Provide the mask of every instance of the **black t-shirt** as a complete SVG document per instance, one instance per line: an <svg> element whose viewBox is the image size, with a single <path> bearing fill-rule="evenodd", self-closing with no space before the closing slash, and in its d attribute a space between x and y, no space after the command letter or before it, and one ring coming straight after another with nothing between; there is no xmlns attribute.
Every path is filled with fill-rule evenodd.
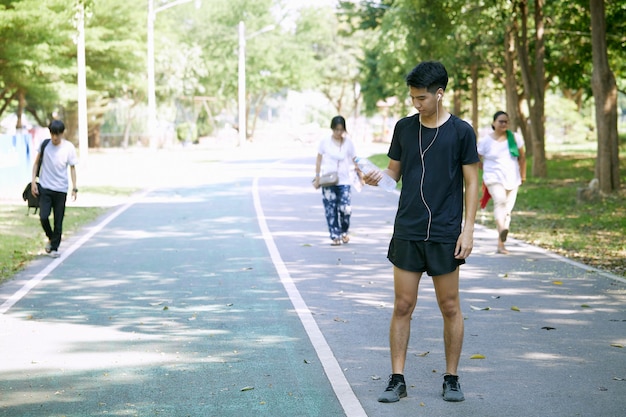
<svg viewBox="0 0 626 417"><path fill-rule="evenodd" d="M476 137L471 125L453 115L437 129L422 126L420 131L419 114L399 120L395 127L389 151L388 157L401 163L402 188L394 226L393 238L418 241L429 241L443 243L455 243L460 235L463 211L463 177L462 166L479 162Z"/></svg>

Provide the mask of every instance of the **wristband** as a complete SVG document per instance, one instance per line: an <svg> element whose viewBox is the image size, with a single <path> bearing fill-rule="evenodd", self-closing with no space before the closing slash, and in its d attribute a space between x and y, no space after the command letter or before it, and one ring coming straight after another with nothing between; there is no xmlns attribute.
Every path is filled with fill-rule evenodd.
<svg viewBox="0 0 626 417"><path fill-rule="evenodd" d="M78 189L76 188L75 187L72 191L76 193L78 192Z"/></svg>

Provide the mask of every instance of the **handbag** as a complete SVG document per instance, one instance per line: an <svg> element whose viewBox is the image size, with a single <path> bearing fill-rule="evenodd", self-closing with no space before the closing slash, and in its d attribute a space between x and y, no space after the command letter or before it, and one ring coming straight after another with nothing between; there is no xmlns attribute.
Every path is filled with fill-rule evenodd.
<svg viewBox="0 0 626 417"><path fill-rule="evenodd" d="M322 187L327 187L335 185L338 183L338 172L330 172L322 175L319 179L319 185Z"/></svg>

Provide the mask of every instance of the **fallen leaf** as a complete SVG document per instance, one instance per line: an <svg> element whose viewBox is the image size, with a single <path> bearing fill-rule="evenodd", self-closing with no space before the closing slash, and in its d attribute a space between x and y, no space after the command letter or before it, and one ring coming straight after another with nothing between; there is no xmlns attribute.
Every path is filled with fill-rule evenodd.
<svg viewBox="0 0 626 417"><path fill-rule="evenodd" d="M419 353L414 354L419 357L423 357L427 356L430 352L429 351L425 351L427 352Z"/></svg>
<svg viewBox="0 0 626 417"><path fill-rule="evenodd" d="M502 297L498 296L493 296L490 298L495 299L499 299Z"/></svg>
<svg viewBox="0 0 626 417"><path fill-rule="evenodd" d="M551 282L555 285L563 285L562 281L553 281Z"/></svg>
<svg viewBox="0 0 626 417"><path fill-rule="evenodd" d="M229 306L229 307L234 305L232 304L234 303L229 303L225 305L228 306Z"/></svg>
<svg viewBox="0 0 626 417"><path fill-rule="evenodd" d="M239 391L247 391L254 390L254 387L252 386L247 386L243 388Z"/></svg>
<svg viewBox="0 0 626 417"><path fill-rule="evenodd" d="M587 304L583 304L582 303L581 308L592 308Z"/></svg>
<svg viewBox="0 0 626 417"><path fill-rule="evenodd" d="M311 362L306 359L305 359L302 361L306 364L310 364Z"/></svg>
<svg viewBox="0 0 626 417"><path fill-rule="evenodd" d="M380 380L381 378L380 376L376 375L372 375L371 378L373 380Z"/></svg>
<svg viewBox="0 0 626 417"><path fill-rule="evenodd" d="M471 305L470 306L471 309L476 311L483 310L490 310L490 307L479 307Z"/></svg>
<svg viewBox="0 0 626 417"><path fill-rule="evenodd" d="M612 347L623 348L624 346L622 344L616 343L612 343L611 345Z"/></svg>
<svg viewBox="0 0 626 417"><path fill-rule="evenodd" d="M312 245L308 243L306 243L301 246L305 247L311 247Z"/></svg>
<svg viewBox="0 0 626 417"><path fill-rule="evenodd" d="M169 310L169 307L168 306L164 306L163 309L164 310Z"/></svg>
<svg viewBox="0 0 626 417"><path fill-rule="evenodd" d="M251 270L254 268L250 267L246 267L242 268L242 270L246 271L247 270Z"/></svg>
<svg viewBox="0 0 626 417"><path fill-rule="evenodd" d="M336 317L335 316L334 321L339 322L347 323L347 320L342 319L338 317Z"/></svg>
<svg viewBox="0 0 626 417"><path fill-rule="evenodd" d="M163 304L163 302L153 302L155 303L151 303L148 305L153 306L157 306Z"/></svg>
<svg viewBox="0 0 626 417"><path fill-rule="evenodd" d="M481 354L475 354L471 356L470 355L470 359L485 359L485 356Z"/></svg>
<svg viewBox="0 0 626 417"><path fill-rule="evenodd" d="M511 310L515 311L520 312L520 311L519 307L515 306L513 306L512 305Z"/></svg>
<svg viewBox="0 0 626 417"><path fill-rule="evenodd" d="M425 405L425 403L424 402L420 402L419 406L420 405L422 407L426 406Z"/></svg>
<svg viewBox="0 0 626 417"><path fill-rule="evenodd" d="M547 331L551 330L555 330L556 328L548 326L545 326L540 329L549 330Z"/></svg>
<svg viewBox="0 0 626 417"><path fill-rule="evenodd" d="M614 377L613 376L613 380L620 381L626 381L626 378Z"/></svg>

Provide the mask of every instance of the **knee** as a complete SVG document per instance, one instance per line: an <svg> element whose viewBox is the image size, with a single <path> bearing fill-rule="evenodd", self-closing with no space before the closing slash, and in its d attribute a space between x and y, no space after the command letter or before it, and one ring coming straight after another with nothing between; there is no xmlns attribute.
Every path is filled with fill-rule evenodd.
<svg viewBox="0 0 626 417"><path fill-rule="evenodd" d="M439 306L442 314L444 318L449 319L453 318L461 314L460 303L458 297L450 297L452 298L447 298L439 302Z"/></svg>
<svg viewBox="0 0 626 417"><path fill-rule="evenodd" d="M401 317L410 316L414 309L416 304L416 300L412 300L405 298L400 298L396 297L394 304L394 315Z"/></svg>
<svg viewBox="0 0 626 417"><path fill-rule="evenodd" d="M351 213L351 205L341 205L339 208L340 211L345 215L350 215Z"/></svg>

